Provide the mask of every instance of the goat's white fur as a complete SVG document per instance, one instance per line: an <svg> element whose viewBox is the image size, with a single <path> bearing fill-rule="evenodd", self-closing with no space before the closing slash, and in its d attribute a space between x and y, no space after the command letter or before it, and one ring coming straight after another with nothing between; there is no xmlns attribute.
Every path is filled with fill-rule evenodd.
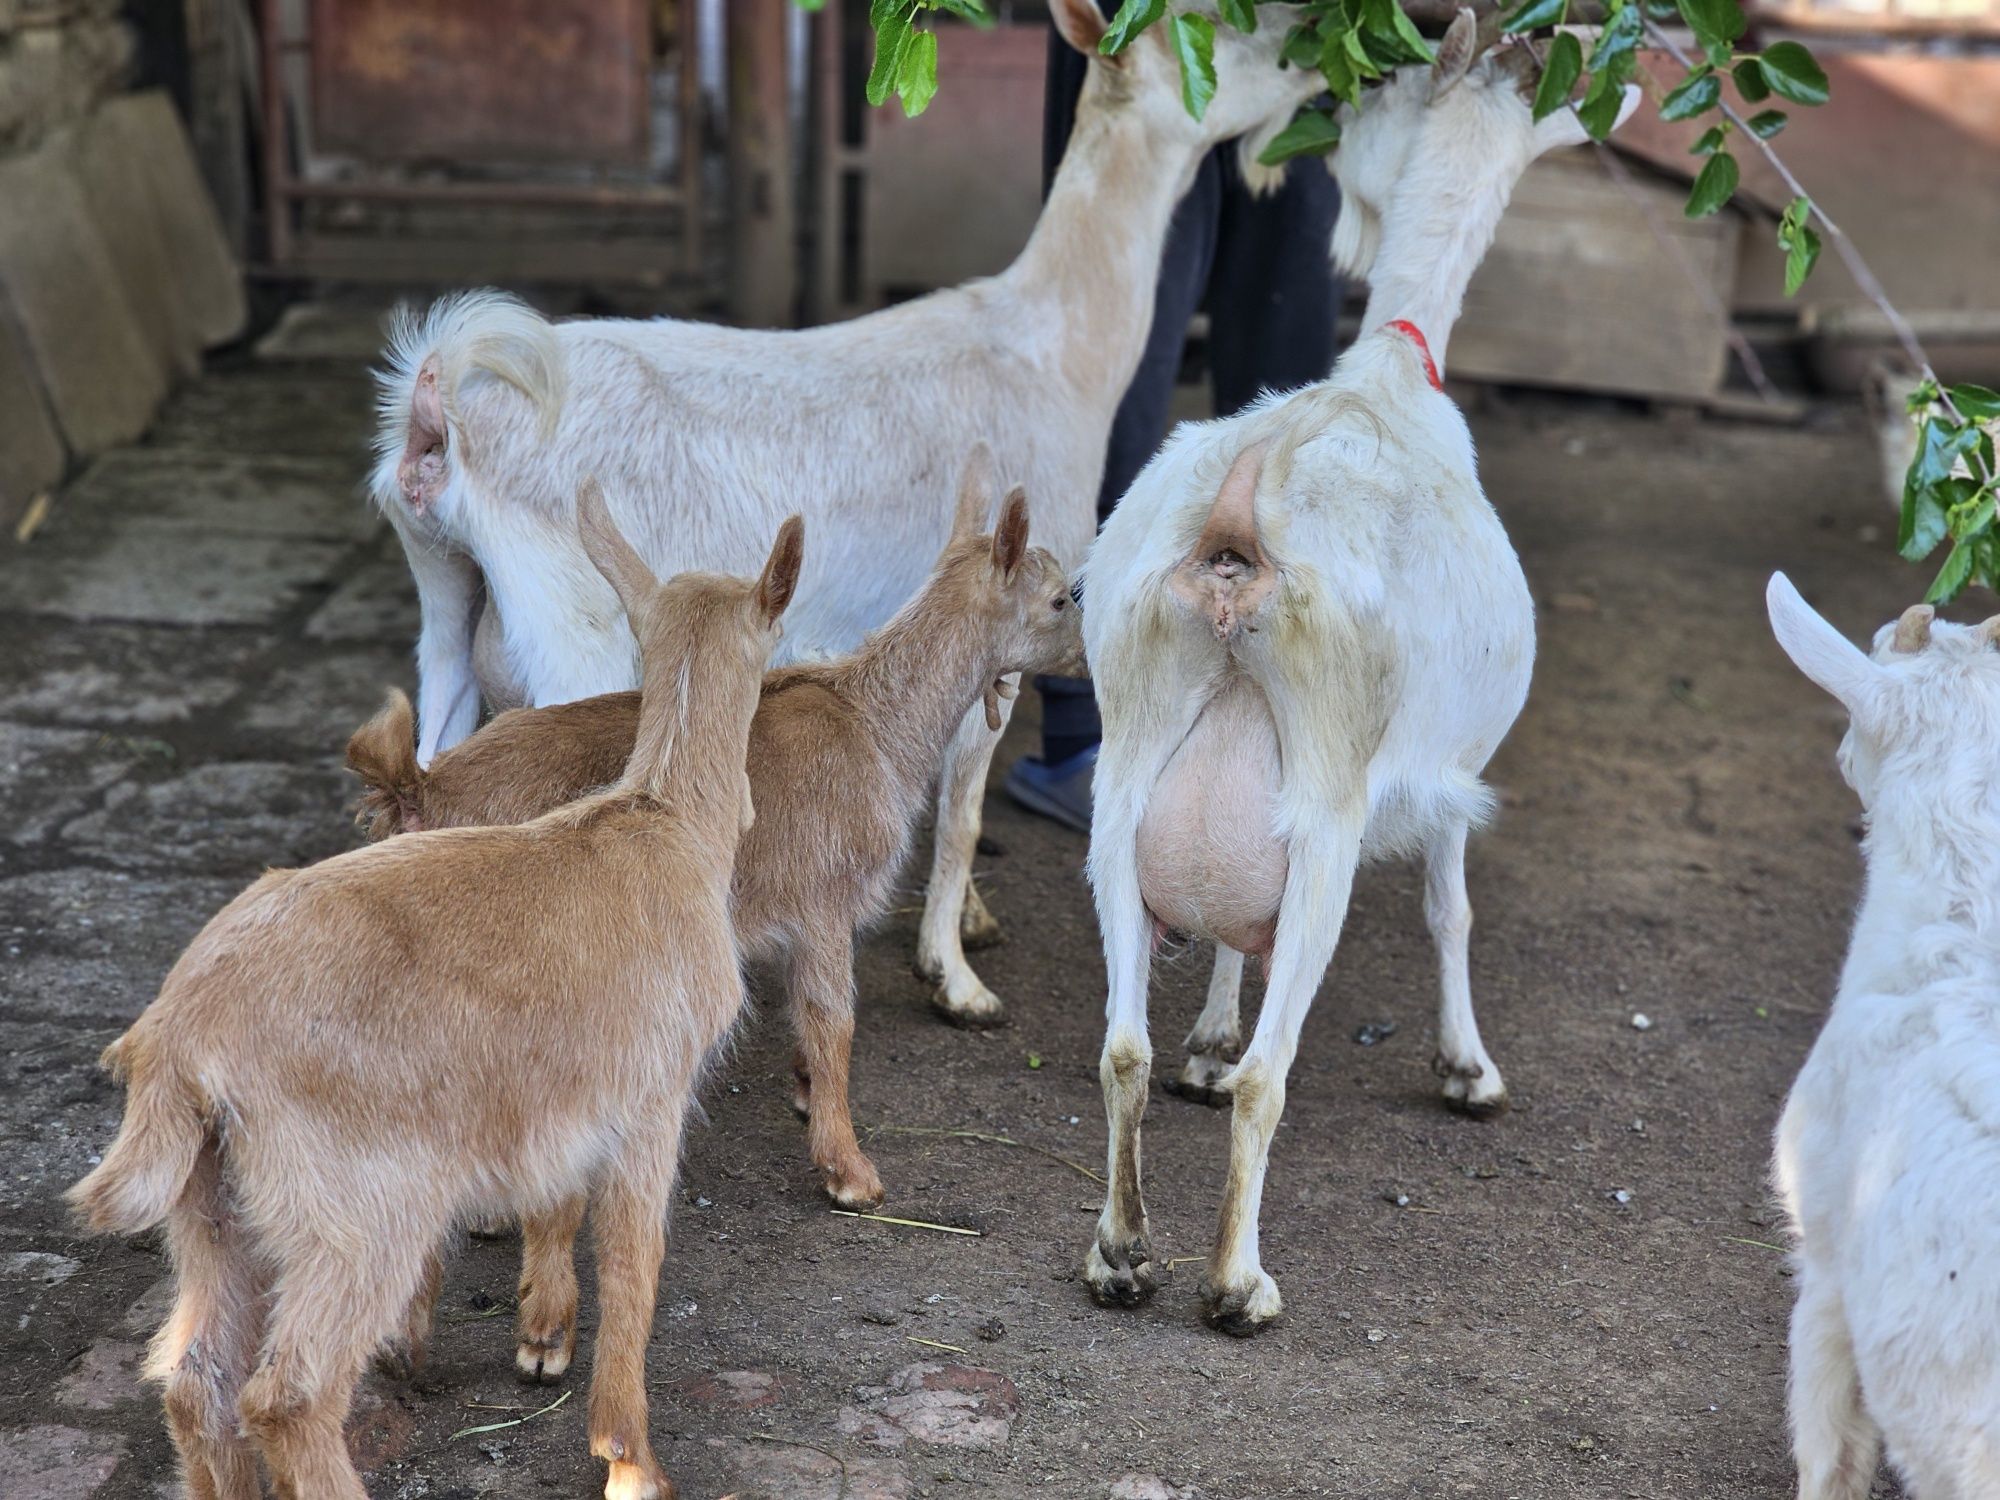
<svg viewBox="0 0 2000 1500"><path fill-rule="evenodd" d="M1226 1069L1204 1049L1234 1043L1240 955L1222 950L1184 1080L1235 1095L1229 1187L1202 1294L1211 1320L1234 1332L1248 1332L1278 1314L1280 1294L1258 1259L1257 1223L1265 1164L1302 1022L1335 949L1357 864L1369 856L1423 852L1428 866L1426 913L1443 968L1440 1059L1448 1097L1474 1111L1499 1107L1505 1089L1476 1032L1466 966L1470 919L1462 869L1466 835L1490 807L1478 775L1525 701L1534 650L1532 602L1511 545L1479 485L1470 435L1454 403L1429 385L1416 344L1383 322L1412 320L1441 359L1465 289L1520 174L1539 153L1584 137L1567 110L1537 125L1504 65L1488 57L1456 85L1436 90L1428 70L1405 70L1348 117L1333 169L1344 191L1337 250L1349 270L1378 267L1362 336L1325 383L1264 401L1230 420L1181 426L1121 501L1090 555L1085 587L1085 632L1104 718L1089 866L1108 963L1108 1027L1101 1072L1110 1124L1109 1190L1085 1272L1101 1299L1136 1301L1152 1284L1137 1149L1150 1060L1145 1007L1153 918L1141 893L1140 837L1156 787L1204 713L1248 682L1275 727L1280 767L1267 829L1288 854L1261 1015L1242 1059ZM1261 448L1255 539L1276 573L1255 627L1226 640L1168 587L1213 513L1226 472Z"/></svg>
<svg viewBox="0 0 2000 1500"><path fill-rule="evenodd" d="M1771 579L1766 602L1779 644L1806 675L1846 706L1852 720L1838 759L1867 813L1865 890L1833 1008L1789 1096L1776 1135L1775 1178L1797 1240L1789 1405L1801 1500L1864 1500L1884 1444L1912 1500L1974 1500L2000 1494L2000 1364L1992 1349L2000 1318L2000 1258L1991 1230L2000 1213L2000 760L2000 622L1913 630L1900 650L1893 625L1883 627L1866 655L1823 620L1780 573Z"/></svg>
<svg viewBox="0 0 2000 1500"><path fill-rule="evenodd" d="M1210 145L1288 117L1313 87L1310 73L1274 66L1288 18L1273 13L1252 37L1221 27L1214 55L1221 86L1202 123L1190 120L1179 98L1178 68L1156 27L1112 61L1094 55L1065 160L1029 244L1009 271L842 324L801 331L752 331L673 321L586 320L547 326L518 304L490 292L446 302L401 330L389 353L374 494L401 534L421 593L419 760L459 740L476 724L478 687L497 703L550 704L634 684L637 663L614 599L575 546L569 506L580 475L599 475L619 525L657 571L753 567L779 518L800 510L817 540L787 622L787 654L850 650L917 589L950 528L954 479L967 452L984 441L1035 502L1037 538L1073 569L1091 541L1108 428L1147 338L1159 257L1172 207ZM1000 1006L965 962L958 933L994 733L976 707L956 742L941 783L937 849L919 947L919 968L939 979L944 1008L966 1019L992 1020ZM398 477L420 370L437 358L447 427L441 491L421 510L406 503ZM1056 0L1056 18L1074 42L1090 43L1104 26L1090 0ZM474 613L482 577L505 650L475 653ZM552 434L542 430L547 410L561 402Z"/></svg>

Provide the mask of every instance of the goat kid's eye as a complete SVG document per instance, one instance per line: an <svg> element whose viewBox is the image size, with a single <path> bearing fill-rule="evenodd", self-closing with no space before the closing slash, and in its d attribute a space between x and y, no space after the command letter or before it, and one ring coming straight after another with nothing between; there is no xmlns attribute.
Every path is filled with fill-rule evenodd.
<svg viewBox="0 0 2000 1500"><path fill-rule="evenodd" d="M1068 602L1067 597L1059 595L1051 601L1051 606L1054 611L1059 612L1063 611L1067 606Z"/></svg>

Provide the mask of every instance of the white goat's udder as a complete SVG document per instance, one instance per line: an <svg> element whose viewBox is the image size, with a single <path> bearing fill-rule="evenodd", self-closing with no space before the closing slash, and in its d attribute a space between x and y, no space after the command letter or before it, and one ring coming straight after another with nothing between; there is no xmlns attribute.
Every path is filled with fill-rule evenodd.
<svg viewBox="0 0 2000 1500"><path fill-rule="evenodd" d="M1269 954L1288 869L1288 852L1273 825L1282 769L1276 727L1262 692L1247 676L1233 678L1205 708L1158 778L1139 829L1136 852L1142 898L1153 917L1168 928L1210 938L1252 955Z"/></svg>

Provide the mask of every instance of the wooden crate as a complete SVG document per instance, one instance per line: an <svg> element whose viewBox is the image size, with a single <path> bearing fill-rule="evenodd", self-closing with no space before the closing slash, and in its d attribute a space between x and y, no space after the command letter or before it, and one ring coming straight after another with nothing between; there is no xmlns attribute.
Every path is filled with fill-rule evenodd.
<svg viewBox="0 0 2000 1500"><path fill-rule="evenodd" d="M1644 174L1621 186L1588 149L1551 155L1531 166L1518 187L1490 252L1469 288L1464 313L1449 345L1449 374L1525 384L1697 399L1716 391L1726 368L1727 315L1735 285L1741 217L1733 208L1697 222L1684 218L1685 186Z"/></svg>

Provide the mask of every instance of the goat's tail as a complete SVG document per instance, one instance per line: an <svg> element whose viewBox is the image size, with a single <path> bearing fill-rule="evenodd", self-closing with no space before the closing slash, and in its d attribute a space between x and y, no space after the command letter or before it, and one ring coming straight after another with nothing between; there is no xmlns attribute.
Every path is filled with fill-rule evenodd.
<svg viewBox="0 0 2000 1500"><path fill-rule="evenodd" d="M1364 280L1369 275L1377 256L1381 235L1381 219L1375 208L1358 194L1343 196L1333 229L1330 251L1334 268L1343 275Z"/></svg>
<svg viewBox="0 0 2000 1500"><path fill-rule="evenodd" d="M515 296L485 288L439 298L421 313L406 304L395 312L385 353L386 368L377 372L378 406L376 500L385 505L399 495L420 509L437 495L455 449L465 441L459 398L468 381L478 375L498 379L519 392L534 406L540 437L553 434L566 395L567 373L555 327Z"/></svg>
<svg viewBox="0 0 2000 1500"><path fill-rule="evenodd" d="M346 765L364 784L354 815L372 842L420 827L421 792L424 775L415 755L414 714L409 699L400 689L391 689L384 707L353 734L346 747Z"/></svg>
<svg viewBox="0 0 2000 1500"><path fill-rule="evenodd" d="M127 1084L126 1110L118 1135L99 1165L66 1193L66 1199L83 1224L96 1233L131 1235L160 1224L182 1193L212 1128L199 1090L135 1027L106 1049L99 1060L115 1078Z"/></svg>

